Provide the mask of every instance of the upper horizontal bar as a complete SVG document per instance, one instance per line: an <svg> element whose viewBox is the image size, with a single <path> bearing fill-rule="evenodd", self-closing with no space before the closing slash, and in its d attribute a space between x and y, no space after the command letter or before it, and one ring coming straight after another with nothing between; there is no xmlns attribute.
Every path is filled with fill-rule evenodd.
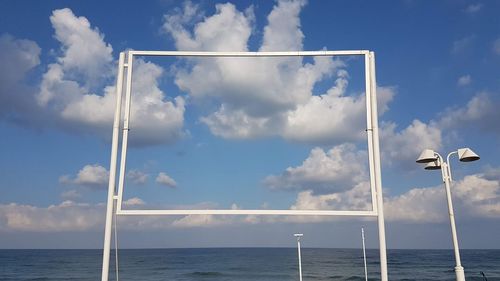
<svg viewBox="0 0 500 281"><path fill-rule="evenodd" d="M189 51L151 51L131 50L127 52L129 55L152 56L180 56L203 57L279 57L302 56L339 56L362 55L368 55L370 51L368 50L353 50L331 51L324 50L322 51L296 51L274 52L211 52Z"/></svg>
<svg viewBox="0 0 500 281"><path fill-rule="evenodd" d="M117 210L116 215L301 215L310 216L308 215L323 216L377 216L377 212L372 210L368 211L351 211L329 210L233 210L230 209L226 210Z"/></svg>

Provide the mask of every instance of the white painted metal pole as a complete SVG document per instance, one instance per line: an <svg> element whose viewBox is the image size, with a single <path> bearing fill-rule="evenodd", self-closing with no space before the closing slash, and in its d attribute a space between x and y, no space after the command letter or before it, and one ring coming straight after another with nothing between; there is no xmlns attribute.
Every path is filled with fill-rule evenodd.
<svg viewBox="0 0 500 281"><path fill-rule="evenodd" d="M450 187L450 183L451 179L449 174L448 163L444 162L441 166L443 178L444 183L446 192L448 207L452 236L454 251L456 262L455 270L456 276L456 281L465 281L464 269L461 264L457 234L453 208Z"/></svg>
<svg viewBox="0 0 500 281"><path fill-rule="evenodd" d="M121 101L122 93L123 75L124 61L125 55L122 51L119 56L118 72L116 86L116 103L113 127L110 167L109 175L108 192L107 204L106 219L103 252L102 275L101 281L108 281L109 267L109 262L111 242L112 226L114 207L115 186L116 178L117 155L118 149L119 133L121 110Z"/></svg>
<svg viewBox="0 0 500 281"><path fill-rule="evenodd" d="M301 256L301 249L300 238L304 235L300 234L295 234L295 235L297 238L297 242L298 256L299 274L299 281L302 281L302 273Z"/></svg>
<svg viewBox="0 0 500 281"><path fill-rule="evenodd" d="M371 115L372 113L371 123L373 134L373 147L375 176L377 201L379 243L380 259L381 281L388 281L387 262L385 229L385 225L383 205L383 198L381 174L380 159L379 137L378 126L377 104L376 89L375 56L374 52L370 52L370 69L371 103Z"/></svg>
<svg viewBox="0 0 500 281"><path fill-rule="evenodd" d="M376 190L375 171L374 167L373 144L372 116L371 111L371 100L372 96L371 91L371 66L370 54L369 53L365 55L365 87L366 95L365 93L366 105L366 122L367 126L366 130L367 134L369 171L370 175L370 186L372 206L372 210L377 214Z"/></svg>
<svg viewBox="0 0 500 281"><path fill-rule="evenodd" d="M133 56L129 50L127 58L127 75L125 93L125 102L123 126L122 141L119 178L118 191L117 209L117 213L121 210L123 198L123 192L125 179L126 161L127 157L128 141L129 127L130 115L131 99L132 77Z"/></svg>
<svg viewBox="0 0 500 281"><path fill-rule="evenodd" d="M365 281L368 281L367 272L367 263L366 256L365 239L364 230L365 229L361 228L362 239L363 255L364 265Z"/></svg>

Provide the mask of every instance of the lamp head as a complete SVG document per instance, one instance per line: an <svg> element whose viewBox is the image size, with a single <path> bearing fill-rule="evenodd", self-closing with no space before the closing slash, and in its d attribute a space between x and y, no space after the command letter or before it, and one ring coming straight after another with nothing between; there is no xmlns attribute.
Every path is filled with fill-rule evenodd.
<svg viewBox="0 0 500 281"><path fill-rule="evenodd" d="M438 158L436 154L433 150L429 149L425 149L420 155L416 161L418 163L428 163L432 162L437 161Z"/></svg>
<svg viewBox="0 0 500 281"><path fill-rule="evenodd" d="M426 170L440 170L441 168L441 164L439 160L435 160L435 161L427 163L424 168Z"/></svg>
<svg viewBox="0 0 500 281"><path fill-rule="evenodd" d="M295 237L301 237L304 235L300 233L297 234L294 234Z"/></svg>
<svg viewBox="0 0 500 281"><path fill-rule="evenodd" d="M458 152L459 160L463 162L470 162L475 161L480 159L480 157L473 151L469 148L460 148L462 149L458 149Z"/></svg>

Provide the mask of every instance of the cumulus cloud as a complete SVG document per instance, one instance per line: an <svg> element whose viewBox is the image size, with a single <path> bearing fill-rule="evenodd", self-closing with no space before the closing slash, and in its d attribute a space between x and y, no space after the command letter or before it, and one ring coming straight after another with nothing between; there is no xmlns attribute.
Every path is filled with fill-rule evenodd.
<svg viewBox="0 0 500 281"><path fill-rule="evenodd" d="M312 96L306 104L298 106L296 110L288 111L287 123L283 134L287 139L304 142L327 143L341 143L347 141L359 141L366 137L366 104L365 95L349 96L345 95L345 89L348 82L345 77L346 71L339 71L339 76L336 81L336 85L328 90L326 94L317 96ZM383 114L388 108L387 104L391 101L395 94L395 89L388 87L380 87L377 89L378 95L378 102L379 114Z"/></svg>
<svg viewBox="0 0 500 281"><path fill-rule="evenodd" d="M62 56L57 58L57 62L65 71L69 71L69 76L74 75L82 75L85 83L92 85L102 79L111 76L112 49L111 45L104 42L104 35L100 33L97 28L92 28L90 22L84 17L78 17L68 8L58 10L54 10L50 18L50 20L55 31L55 37L61 44Z"/></svg>
<svg viewBox="0 0 500 281"><path fill-rule="evenodd" d="M156 178L156 182L162 185L173 188L177 186L177 182L165 173L164 172L160 172Z"/></svg>
<svg viewBox="0 0 500 281"><path fill-rule="evenodd" d="M438 150L442 147L442 133L440 128L433 122L427 124L415 119L410 125L401 131L396 131L396 123L383 123L380 129L380 145L382 161L385 163L390 164L398 163L398 166L402 167L414 164L414 161L423 150L428 148Z"/></svg>
<svg viewBox="0 0 500 281"><path fill-rule="evenodd" d="M59 179L60 182L64 184L73 184L85 186L95 188L104 188L107 186L109 178L109 173L107 169L97 164L91 165L86 165L79 171L75 177L72 177L68 175L61 176Z"/></svg>
<svg viewBox="0 0 500 281"><path fill-rule="evenodd" d="M302 43L304 36L300 28L300 21L299 14L302 8L306 3L306 1L300 0L295 1L278 1L277 4L268 16L268 24L264 30L264 34L263 43L260 50L265 51L299 50L302 50L303 43Z"/></svg>
<svg viewBox="0 0 500 281"><path fill-rule="evenodd" d="M111 45L104 43L104 37L97 28L92 28L88 20L83 17L76 17L70 9L54 10L51 21L56 33L55 37L61 44L61 55L57 58L55 63L50 64L47 71L43 76L38 101L41 106L55 112L60 112L57 116L63 124L72 124L78 126L71 126L81 131L108 137L110 128L113 118L115 103L115 87L111 86L97 87L110 80L100 81L101 78L112 77L114 65ZM185 106L184 98L178 96L171 100L167 99L165 93L159 89L158 81L163 74L163 68L153 63L138 59L134 63L134 72L132 82L134 86L131 110L131 128L130 139L132 145L156 144L176 140L182 135L183 117ZM103 90L98 94L93 93L92 89Z"/></svg>
<svg viewBox="0 0 500 281"><path fill-rule="evenodd" d="M133 198L128 199L122 202L126 206L142 206L146 204L142 199L137 197L133 197Z"/></svg>
<svg viewBox="0 0 500 281"><path fill-rule="evenodd" d="M350 188L350 189L343 192L316 195L310 190L303 191L297 194L296 202L291 206L291 209L298 210L372 210L371 200L371 196L369 182L363 181Z"/></svg>
<svg viewBox="0 0 500 281"><path fill-rule="evenodd" d="M0 231L47 232L68 232L101 231L105 223L105 217L106 205L101 203L96 204L78 203L68 200L59 204L51 205L47 207L41 207L30 205L25 205L13 203L9 204L0 204ZM208 227L225 224L243 222L243 220L234 216L199 216L168 217L160 216L134 217L119 217L119 228L123 230L137 230L138 228L146 230L199 227ZM134 197L123 202L123 204L129 208L142 208L149 205L140 198ZM202 203L200 204L185 206L162 206L171 209L189 209L214 208L214 204Z"/></svg>
<svg viewBox="0 0 500 281"><path fill-rule="evenodd" d="M382 123L380 127L380 140L382 163L392 165L396 164L397 167L407 168L414 167L413 163L423 149L429 148L437 150L443 147L443 139L450 134L456 135L460 135L461 130L474 131L496 135L500 135L500 127L496 120L500 120L500 113L496 108L500 107L500 102L489 93L481 92L472 97L465 106L456 106L448 108L434 119L426 123L419 120L413 120L411 124L402 130L398 130L396 123L390 122Z"/></svg>
<svg viewBox="0 0 500 281"><path fill-rule="evenodd" d="M200 12L197 6L187 2L182 11L176 9L173 13L164 16L163 30L172 36L175 42L177 49L186 50L225 51L242 51L246 50L246 44L251 32L251 22L253 17L247 14L238 11L234 5L230 3L222 4L216 4L215 8L216 10L214 15L206 18L200 23L196 24L192 33L186 29L185 25L197 19L201 19Z"/></svg>
<svg viewBox="0 0 500 281"><path fill-rule="evenodd" d="M321 147L314 148L300 166L294 167L288 167L281 175L272 175L265 178L264 184L272 189L283 190L309 190L322 194L348 190L360 182L366 180L367 176L366 166L367 162L367 155L365 151L358 151L354 145L350 144L343 144L333 148L326 152Z"/></svg>
<svg viewBox="0 0 500 281"><path fill-rule="evenodd" d="M131 180L133 183L138 184L145 184L148 180L150 175L142 171L134 169L131 169L127 174L127 178Z"/></svg>
<svg viewBox="0 0 500 281"><path fill-rule="evenodd" d="M218 109L200 118L201 122L207 125L213 134L225 138L241 139L272 136L280 136L291 140L313 142L339 142L356 139L364 134L365 104L363 95L347 95L348 73L340 68L346 66L343 62L325 57L318 57L307 63L303 58L267 58L251 59L245 58L187 59L185 65L175 68L176 76L175 83L196 100L205 99L215 100ZM171 35L178 49L188 50L237 51L248 51L248 43L253 27L253 14L248 10L244 12L238 11L233 4L217 4L215 14L194 24L200 13L196 6L188 3L184 8L164 17L163 30ZM300 27L300 12L306 1L278 1L267 18L268 22L264 29L260 51L302 50L304 36ZM334 84L324 95L312 95L313 87L325 78L337 78ZM382 108L391 100L392 94L385 95L381 92Z"/></svg>
<svg viewBox="0 0 500 281"><path fill-rule="evenodd" d="M188 215L174 221L173 221L172 225L175 227L180 228L185 228L209 226L217 226L225 224L227 224L227 216L225 219L218 216L208 215Z"/></svg>
<svg viewBox="0 0 500 281"><path fill-rule="evenodd" d="M465 86L469 85L472 81L471 76L469 75L464 75L460 77L459 78L457 82L457 85L460 86Z"/></svg>
<svg viewBox="0 0 500 281"><path fill-rule="evenodd" d="M488 93L484 92L475 95L464 107L453 107L449 108L442 114L441 114L436 122L440 128L448 130L455 130L467 128L468 129L478 130L481 132L496 134L496 135L500 134L500 127L497 120L500 120L500 113L497 109L500 104L498 100L494 98Z"/></svg>
<svg viewBox="0 0 500 281"><path fill-rule="evenodd" d="M9 204L0 204L0 230L12 230L36 232L80 231L98 228L101 228L104 224L104 210L103 206L98 206L70 201L65 201L58 205L51 205L45 208L28 205L22 205L13 203Z"/></svg>
<svg viewBox="0 0 500 281"><path fill-rule="evenodd" d="M16 204L0 204L0 231L58 232L63 231L77 231L100 230L104 224L105 212L105 204L94 204L76 203L72 201L65 201L59 204L44 207ZM490 168L483 172L467 176L455 182L452 186L453 201L458 220L485 219L497 219L500 215L500 168ZM385 196L384 202L385 216L388 221L412 223L448 223L448 216L444 189L441 185L435 187L415 188L396 196ZM148 217L136 218L132 217L120 218L120 228L133 230L139 228L146 230L197 227L212 227L226 224L298 222L317 222L333 219L329 217L268 216L264 217L250 216L228 216L193 215L180 217ZM296 201L289 209L296 210L371 210L371 201L369 183L365 181L355 185L351 190L328 194L316 194L311 190L305 190L298 193ZM162 206L171 209L216 209L218 204L210 203L201 203L196 205L186 206ZM127 206L144 208L146 204L142 199L135 197L123 202ZM231 209L238 209L238 205L232 204Z"/></svg>
<svg viewBox="0 0 500 281"><path fill-rule="evenodd" d="M76 16L69 8L53 11L50 20L55 32L54 37L61 45L53 62L47 65L39 85L30 87L24 81L29 71L39 64L40 49L36 43L28 40L16 39L9 35L1 35L0 42L3 63L0 69L0 116L6 116L11 119L19 119L31 124L43 124L43 126L54 126L73 133L96 135L104 139L109 139L114 113L116 92L114 86L116 62L112 55L112 46L104 41L104 34L99 31L97 27L92 27L87 18ZM164 74L164 68L138 58L134 64L132 104L131 111L131 128L130 141L131 145L148 145L173 142L184 135L183 128L185 105L184 97L178 96L167 96L159 87L159 81Z"/></svg>
<svg viewBox="0 0 500 281"><path fill-rule="evenodd" d="M451 189L453 198L454 207L457 214L457 218L463 219L480 218L497 218L500 214L500 184L499 169L496 169L496 176L491 177L492 173L481 173L467 176L453 184ZM444 222L448 220L446 200L444 187L438 186L439 187L419 188L415 188L403 194L393 197L386 198L384 204L387 219L394 221L429 222Z"/></svg>

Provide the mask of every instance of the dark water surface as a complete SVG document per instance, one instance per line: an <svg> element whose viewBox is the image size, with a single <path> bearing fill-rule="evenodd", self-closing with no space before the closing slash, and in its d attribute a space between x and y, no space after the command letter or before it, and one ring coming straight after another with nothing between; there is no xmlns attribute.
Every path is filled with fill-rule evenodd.
<svg viewBox="0 0 500 281"><path fill-rule="evenodd" d="M298 281L297 251L292 248L210 248L208 249L136 249L120 250L119 255L120 270L119 274L120 280L139 280L148 281L165 280L186 281L201 280L234 281ZM102 254L101 250L0 250L0 280L100 280ZM389 280L454 280L454 258L452 250L388 250ZM364 280L362 252L357 249L322 249L302 248L303 281L340 280ZM479 272L483 271L489 281L500 281L500 250L462 250L461 254L467 280L485 280ZM378 250L367 250L368 274L370 280L379 280ZM114 256L112 256L109 280L115 280L114 267Z"/></svg>

